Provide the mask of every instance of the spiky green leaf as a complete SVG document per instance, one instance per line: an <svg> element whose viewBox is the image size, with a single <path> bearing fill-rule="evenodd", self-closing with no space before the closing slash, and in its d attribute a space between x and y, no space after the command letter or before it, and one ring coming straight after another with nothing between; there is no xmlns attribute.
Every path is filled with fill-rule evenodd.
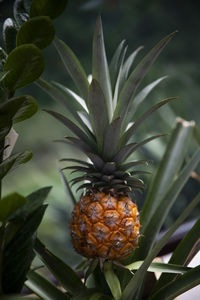
<svg viewBox="0 0 200 300"><path fill-rule="evenodd" d="M124 85L121 92L119 96L119 100L114 113L114 119L120 116L124 119L127 113L129 106L131 100L137 88L152 65L158 56L165 47L167 44L175 34L176 33L173 33L167 36L162 40L152 49L132 72L128 79Z"/></svg>
<svg viewBox="0 0 200 300"><path fill-rule="evenodd" d="M70 48L62 41L56 38L55 37L54 43L57 50L68 72L72 78L78 89L79 90L82 97L86 102L87 103L88 98L89 84L86 73L85 72L78 59Z"/></svg>
<svg viewBox="0 0 200 300"><path fill-rule="evenodd" d="M96 24L93 41L93 47L92 68L92 77L98 81L104 93L106 100L109 118L111 120L113 110L112 99L112 94L110 78L108 66L105 49L103 33L101 19L100 15L97 19Z"/></svg>
<svg viewBox="0 0 200 300"><path fill-rule="evenodd" d="M0 201L0 221L3 222L7 221L10 216L18 209L26 204L27 200L26 198L22 196L17 193L13 193L3 197Z"/></svg>
<svg viewBox="0 0 200 300"><path fill-rule="evenodd" d="M102 151L104 136L109 123L108 110L107 112L106 100L104 96L103 91L100 86L98 82L94 78L90 86L89 95L89 113L93 130L94 130L99 150Z"/></svg>
<svg viewBox="0 0 200 300"><path fill-rule="evenodd" d="M113 296L114 300L118 300L121 299L121 288L119 280L117 276L114 272L112 267L112 263L111 261L109 262L105 262L103 267L104 273L105 278Z"/></svg>

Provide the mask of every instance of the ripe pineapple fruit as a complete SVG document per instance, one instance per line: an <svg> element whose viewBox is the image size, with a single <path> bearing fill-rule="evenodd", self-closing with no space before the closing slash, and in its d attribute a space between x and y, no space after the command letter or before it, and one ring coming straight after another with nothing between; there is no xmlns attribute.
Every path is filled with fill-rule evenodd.
<svg viewBox="0 0 200 300"><path fill-rule="evenodd" d="M135 57L142 47L138 48L125 61L125 56L127 48L123 40L116 50L109 66L107 62L102 29L101 18L99 17L96 24L93 43L92 79L90 82L77 58L70 48L61 41L56 38L55 45L68 71L79 90L80 95L57 83L53 86L41 79L38 84L54 98L59 101L67 108L69 117L65 117L57 112L46 110L50 114L63 123L75 136L65 137L65 142L73 145L88 157L89 161L67 158L62 160L75 163L75 165L65 167L82 174L72 180L72 184L82 183L78 188L84 190L79 202L75 206L72 214L70 227L72 243L77 252L88 258L98 258L116 260L120 260L128 256L137 246L140 226L138 208L131 198L134 191L144 189L144 182L136 176L147 172L135 169L136 165L146 164L146 160L138 161L130 161L130 156L141 146L160 136L158 135L148 138L141 142L130 141L136 130L142 123L152 113L174 98L168 98L157 103L136 120L134 118L138 107L150 92L164 77L157 80L146 87L135 96L136 89L155 60L173 35L169 35L157 44L134 70L130 70Z"/></svg>

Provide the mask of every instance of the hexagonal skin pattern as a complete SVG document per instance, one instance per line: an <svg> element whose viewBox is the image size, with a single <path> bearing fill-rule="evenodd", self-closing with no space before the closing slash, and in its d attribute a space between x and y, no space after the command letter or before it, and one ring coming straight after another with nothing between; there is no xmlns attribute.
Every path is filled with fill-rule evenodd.
<svg viewBox="0 0 200 300"><path fill-rule="evenodd" d="M75 206L71 216L71 220L70 224L72 244L78 253L88 258L93 258L97 257L105 259L117 260L121 260L127 257L131 254L132 250L136 248L138 244L139 231L140 227L139 216L138 210L136 204L132 202L131 197L119 195L120 196L115 197L110 194L106 194L102 192L96 193L89 193L85 196L81 196L80 201Z"/></svg>

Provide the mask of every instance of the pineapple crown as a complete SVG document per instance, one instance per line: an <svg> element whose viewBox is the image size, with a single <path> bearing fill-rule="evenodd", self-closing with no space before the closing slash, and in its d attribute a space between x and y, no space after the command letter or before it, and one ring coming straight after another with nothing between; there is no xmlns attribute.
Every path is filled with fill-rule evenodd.
<svg viewBox="0 0 200 300"><path fill-rule="evenodd" d="M72 172L81 172L82 176L77 177L72 180L72 184L76 184L80 182L87 181L80 185L78 189L113 191L126 194L135 189L141 190L144 186L143 181L133 176L147 172L133 169L138 165L148 163L144 160L126 162L133 152L143 145L163 135L152 136L140 142L132 142L131 139L138 127L155 111L175 98L167 98L157 103L135 120L135 114L140 105L153 88L161 82L165 77L160 78L150 84L144 88L136 95L136 91L142 80L156 59L175 33L168 35L153 48L132 71L132 66L136 56L143 47L139 47L126 59L127 47L124 40L118 46L112 58L110 65L107 62L101 19L100 15L97 20L94 34L93 43L92 72L91 81L88 78L78 59L69 47L62 41L56 38L55 43L56 48L62 59L63 63L79 91L79 95L61 84L54 82L53 85L48 83L42 79L38 79L38 84L52 97L63 104L68 112L68 118L59 113L49 110L45 110L50 114L64 124L75 135L65 137L65 142L73 145L80 150L85 153L90 160L90 163L83 160L66 158L61 161L70 161L76 164L63 169L72 169Z"/></svg>

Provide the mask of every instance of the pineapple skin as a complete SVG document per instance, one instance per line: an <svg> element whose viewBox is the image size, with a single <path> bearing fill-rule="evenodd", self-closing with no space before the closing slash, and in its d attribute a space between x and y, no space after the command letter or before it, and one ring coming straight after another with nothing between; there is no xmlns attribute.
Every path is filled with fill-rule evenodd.
<svg viewBox="0 0 200 300"><path fill-rule="evenodd" d="M72 243L76 251L83 256L90 258L99 258L113 260L121 260L129 256L133 249L137 248L138 242L140 225L139 218L139 213L136 204L132 202L131 198L128 196L119 195L117 196L110 193L98 192L97 193L91 192L84 195L82 195L79 202L75 206L72 212L70 226Z"/></svg>

